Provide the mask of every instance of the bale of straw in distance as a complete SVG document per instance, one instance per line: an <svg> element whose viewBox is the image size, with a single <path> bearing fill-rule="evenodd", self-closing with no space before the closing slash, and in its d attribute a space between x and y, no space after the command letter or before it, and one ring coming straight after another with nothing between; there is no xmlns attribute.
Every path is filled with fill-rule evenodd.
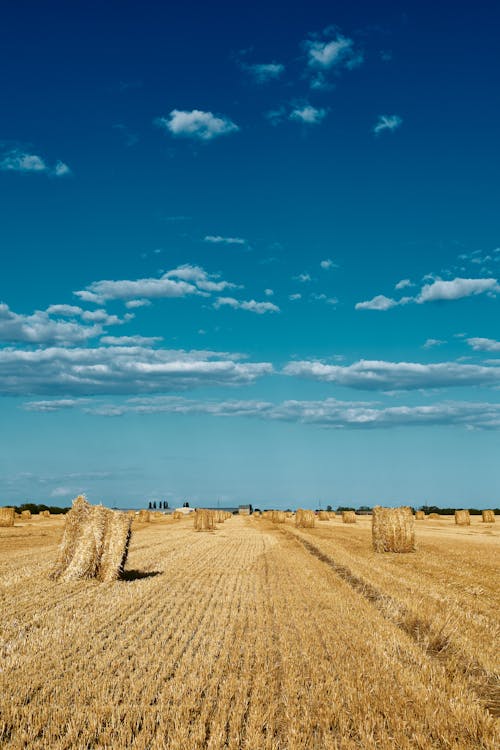
<svg viewBox="0 0 500 750"><path fill-rule="evenodd" d="M485 523L495 523L495 514L493 510L483 510L482 513L482 522Z"/></svg>
<svg viewBox="0 0 500 750"><path fill-rule="evenodd" d="M441 518L440 514L434 512L429 514L428 518L434 520L440 520Z"/></svg>
<svg viewBox="0 0 500 750"><path fill-rule="evenodd" d="M147 522L147 523L151 522L151 519L152 515L150 511L143 509L141 510L140 510L136 517L137 521L142 522Z"/></svg>
<svg viewBox="0 0 500 750"><path fill-rule="evenodd" d="M415 551L415 530L413 513L409 507L387 508L377 506L373 509L372 520L372 537L373 547L376 552L395 552L402 553Z"/></svg>
<svg viewBox="0 0 500 750"><path fill-rule="evenodd" d="M9 527L14 526L15 516L15 512L14 508L10 507L0 507L0 527Z"/></svg>
<svg viewBox="0 0 500 750"><path fill-rule="evenodd" d="M214 530L215 526L214 519L214 512L204 509L197 509L194 514L194 529L197 531L210 531Z"/></svg>
<svg viewBox="0 0 500 750"><path fill-rule="evenodd" d="M284 511L272 511L271 519L273 523L281 524L286 522L286 516Z"/></svg>
<svg viewBox="0 0 500 750"><path fill-rule="evenodd" d="M425 518L425 512L421 510L417 510L415 513L415 520L424 520Z"/></svg>
<svg viewBox="0 0 500 750"><path fill-rule="evenodd" d="M44 510L39 513L40 517L46 518L44 517L50 517L50 511L48 510Z"/></svg>
<svg viewBox="0 0 500 750"><path fill-rule="evenodd" d="M356 523L356 515L354 511L343 511L342 513L342 517L343 523L348 524Z"/></svg>
<svg viewBox="0 0 500 750"><path fill-rule="evenodd" d="M326 511L322 511L321 509L318 514L318 520L323 521L328 521L330 517L328 512Z"/></svg>
<svg viewBox="0 0 500 750"><path fill-rule="evenodd" d="M470 525L470 514L468 509L455 510L455 524L457 525L466 526Z"/></svg>
<svg viewBox="0 0 500 750"><path fill-rule="evenodd" d="M175 520L179 520L183 518L184 516L184 514L180 511L174 511L173 515L173 519Z"/></svg>
<svg viewBox="0 0 500 750"><path fill-rule="evenodd" d="M73 503L71 511L67 514L65 529L58 556L50 576L54 580L66 581L93 578L103 581L115 580L122 571L127 556L132 518L129 514L111 510L101 506L91 506L83 496L79 496Z"/></svg>
<svg viewBox="0 0 500 750"><path fill-rule="evenodd" d="M29 510L25 510L21 511L21 519L24 520L30 520L31 518L31 511Z"/></svg>
<svg viewBox="0 0 500 750"><path fill-rule="evenodd" d="M335 519L336 517L336 512L334 511L327 511L330 519Z"/></svg>
<svg viewBox="0 0 500 750"><path fill-rule="evenodd" d="M315 528L315 515L313 511L309 510L298 509L296 513L295 522L295 526L299 528Z"/></svg>

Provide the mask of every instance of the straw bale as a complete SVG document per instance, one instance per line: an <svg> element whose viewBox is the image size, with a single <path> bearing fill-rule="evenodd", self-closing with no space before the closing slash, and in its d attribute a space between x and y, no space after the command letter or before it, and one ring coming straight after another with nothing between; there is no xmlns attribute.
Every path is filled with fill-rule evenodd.
<svg viewBox="0 0 500 750"><path fill-rule="evenodd" d="M343 511L342 514L342 520L344 524L349 524L356 523L357 519L356 520L356 515L354 511Z"/></svg>
<svg viewBox="0 0 500 750"><path fill-rule="evenodd" d="M469 511L465 509L455 510L455 524L457 525L466 526L470 525L470 515Z"/></svg>
<svg viewBox="0 0 500 750"><path fill-rule="evenodd" d="M376 552L394 552L403 553L415 551L415 534L414 517L410 508L405 506L397 508L385 508L377 506L373 509L372 520L372 537L373 547Z"/></svg>
<svg viewBox="0 0 500 750"><path fill-rule="evenodd" d="M430 513L428 517L430 519L436 520L440 520L441 518L440 514L433 512L434 513Z"/></svg>
<svg viewBox="0 0 500 750"><path fill-rule="evenodd" d="M31 511L29 510L25 510L21 511L21 519L24 520L30 520L31 518Z"/></svg>
<svg viewBox="0 0 500 750"><path fill-rule="evenodd" d="M315 515L312 510L308 510L298 509L296 513L295 522L295 526L299 528L315 528Z"/></svg>
<svg viewBox="0 0 500 750"><path fill-rule="evenodd" d="M336 512L334 511L328 511L328 515L330 519L335 519L336 517Z"/></svg>
<svg viewBox="0 0 500 750"><path fill-rule="evenodd" d="M253 514L254 517L260 517L261 515L260 511L254 511Z"/></svg>
<svg viewBox="0 0 500 750"><path fill-rule="evenodd" d="M329 513L326 511L319 511L318 516L318 520L323 521L328 521L330 518Z"/></svg>
<svg viewBox="0 0 500 750"><path fill-rule="evenodd" d="M203 509L196 509L194 516L194 529L197 531L210 531L214 530L215 526L214 519L214 512L209 510Z"/></svg>
<svg viewBox="0 0 500 750"><path fill-rule="evenodd" d="M48 510L42 510L44 511L40 511L39 516L44 518L48 517L46 518L50 517L50 511Z"/></svg>
<svg viewBox="0 0 500 750"><path fill-rule="evenodd" d="M137 515L136 518L137 521L147 523L151 522L152 518L152 514L149 510L141 509Z"/></svg>
<svg viewBox="0 0 500 750"><path fill-rule="evenodd" d="M485 523L495 523L495 514L493 510L483 510L482 513L482 522Z"/></svg>
<svg viewBox="0 0 500 750"><path fill-rule="evenodd" d="M417 510L415 513L415 520L425 520L425 512L421 510Z"/></svg>
<svg viewBox="0 0 500 750"><path fill-rule="evenodd" d="M276 511L272 511L271 521L274 523L280 524L285 523L286 519L285 511L281 511L277 510Z"/></svg>
<svg viewBox="0 0 500 750"><path fill-rule="evenodd" d="M183 518L185 514L184 514L180 511L174 511L173 515L173 519L175 520L179 520Z"/></svg>
<svg viewBox="0 0 500 750"><path fill-rule="evenodd" d="M14 508L10 507L0 507L0 527L9 527L14 526L15 512Z"/></svg>
<svg viewBox="0 0 500 750"><path fill-rule="evenodd" d="M102 506L93 506L88 503L83 495L74 500L72 510L67 514L65 528L57 560L50 575L51 579L66 581L93 578L103 581L110 581L119 577L127 556L132 518L128 514L108 509Z"/></svg>

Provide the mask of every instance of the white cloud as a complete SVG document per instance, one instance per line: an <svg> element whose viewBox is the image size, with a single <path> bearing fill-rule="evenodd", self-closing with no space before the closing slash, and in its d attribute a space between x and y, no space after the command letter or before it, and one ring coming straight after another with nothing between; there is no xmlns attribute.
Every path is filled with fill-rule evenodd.
<svg viewBox="0 0 500 750"><path fill-rule="evenodd" d="M268 288L267 287L264 291L264 294L267 296L272 296L274 295L274 291L272 289Z"/></svg>
<svg viewBox="0 0 500 750"><path fill-rule="evenodd" d="M446 343L446 341L432 338L428 338L424 344L423 347L427 349L429 348L433 348L439 346L440 346Z"/></svg>
<svg viewBox="0 0 500 750"><path fill-rule="evenodd" d="M5 303L0 303L0 341L9 342L16 342L20 341L33 344L48 343L71 344L81 343L102 333L102 325L98 324L90 326L83 325L77 322L71 322L52 319L48 311L36 311L30 315L15 314Z"/></svg>
<svg viewBox="0 0 500 750"><path fill-rule="evenodd" d="M194 295L208 296L210 292L219 292L229 288L235 288L235 285L228 282L219 280L219 275L207 273L204 269L198 266L182 265L165 273L159 278L145 278L133 280L103 280L92 283L83 290L78 291L74 294L84 301L103 304L106 300L146 300L164 298L179 298ZM137 306L136 301L133 306Z"/></svg>
<svg viewBox="0 0 500 750"><path fill-rule="evenodd" d="M302 294L299 293L289 294L289 300L292 301L297 301L301 299L302 299Z"/></svg>
<svg viewBox="0 0 500 750"><path fill-rule="evenodd" d="M500 341L488 338L476 337L467 338L467 342L469 346L471 346L473 350L478 351L496 352L500 352Z"/></svg>
<svg viewBox="0 0 500 750"><path fill-rule="evenodd" d="M206 235L204 238L204 242L215 244L240 245L246 245L246 240L242 238L238 237L229 237L218 235Z"/></svg>
<svg viewBox="0 0 500 750"><path fill-rule="evenodd" d="M329 259L325 259L320 262L320 267L324 270L328 270L334 268L338 268L338 266L333 260Z"/></svg>
<svg viewBox="0 0 500 750"><path fill-rule="evenodd" d="M239 127L226 116L216 116L211 112L207 112L195 109L190 111L183 111L175 109L170 112L168 118L158 118L154 121L158 126L166 129L175 137L181 137L190 138L203 141L208 141L221 136L239 131Z"/></svg>
<svg viewBox="0 0 500 750"><path fill-rule="evenodd" d="M273 372L271 364L264 362L255 363L241 362L241 355L222 352L155 349L141 346L100 346L92 348L80 348L52 347L33 350L24 350L13 348L0 348L0 395L39 395L63 397L115 394L166 393L204 386L236 386L250 384L260 377Z"/></svg>
<svg viewBox="0 0 500 750"><path fill-rule="evenodd" d="M302 283L307 283L312 281L312 279L309 273L304 272L294 277L293 276L294 280L300 281Z"/></svg>
<svg viewBox="0 0 500 750"><path fill-rule="evenodd" d="M432 301L449 300L453 300L485 293L490 293L494 294L500 292L500 287L496 279L492 278L456 278L449 281L445 281L438 279L429 284L424 285L419 295L416 300L419 304Z"/></svg>
<svg viewBox="0 0 500 750"><path fill-rule="evenodd" d="M45 162L43 158L37 155L28 153L18 149L13 149L5 154L0 162L0 170L24 173L44 173L50 176L62 177L70 174L71 170L67 165L58 160L53 168L52 168Z"/></svg>
<svg viewBox="0 0 500 750"><path fill-rule="evenodd" d="M395 286L395 290L399 290L407 288L414 286L411 281L410 279L401 279Z"/></svg>
<svg viewBox="0 0 500 750"><path fill-rule="evenodd" d="M396 306L399 304L395 299L389 298L384 295L376 295L373 299L361 302L356 303L355 308L357 310L373 310L384 311Z"/></svg>
<svg viewBox="0 0 500 750"><path fill-rule="evenodd" d="M286 375L304 377L357 389L389 391L472 386L500 386L500 367L446 362L434 364L425 364L410 362L397 362L361 360L346 366L326 364L318 360L307 360L287 363L283 371Z"/></svg>
<svg viewBox="0 0 500 750"><path fill-rule="evenodd" d="M241 301L231 297L219 297L213 304L214 308L218 309L224 306L228 306L234 309L240 309L245 310L259 314L263 314L269 312L280 312L280 308L273 303L269 302L258 302L252 299L252 300Z"/></svg>
<svg viewBox="0 0 500 750"><path fill-rule="evenodd" d="M125 306L129 309L133 309L143 307L150 306L151 304L150 300L146 299L131 299L133 300L128 300L125 304Z"/></svg>
<svg viewBox="0 0 500 750"><path fill-rule="evenodd" d="M377 122L373 128L373 133L377 135L385 131L391 132L395 130L401 126L403 121L401 117L397 115L380 115Z"/></svg>
<svg viewBox="0 0 500 750"><path fill-rule="evenodd" d="M323 108L316 108L309 104L303 104L295 107L289 115L289 119L307 124L319 124L327 116L327 110Z"/></svg>
<svg viewBox="0 0 500 750"><path fill-rule="evenodd" d="M325 40L315 39L305 41L304 46L306 50L308 58L308 64L312 69L327 70L335 68L345 68L350 70L359 66L363 61L363 56L355 47L353 40L337 32L333 29L326 29L325 35L330 36L335 33L334 38Z"/></svg>
<svg viewBox="0 0 500 750"><path fill-rule="evenodd" d="M23 408L32 411L46 412L69 408L81 408L87 413L102 416L122 416L128 414L193 414L229 418L248 417L287 422L291 422L335 428L367 429L423 426L458 426L480 429L500 429L500 403L443 402L427 405L397 406L385 407L373 402L343 401L331 398L311 401L288 400L280 403L251 400L202 401L175 396L148 396L125 400L122 404L91 403L75 400L72 404L61 401L36 401L25 404Z"/></svg>
<svg viewBox="0 0 500 750"><path fill-rule="evenodd" d="M102 344L114 346L148 346L153 345L162 341L164 337L147 337L139 335L123 336L111 336L102 336L100 340Z"/></svg>
<svg viewBox="0 0 500 750"><path fill-rule="evenodd" d="M267 82L279 79L285 71L285 67L282 63L274 63L260 64L243 64L241 69L250 74L256 83L261 84L267 83Z"/></svg>

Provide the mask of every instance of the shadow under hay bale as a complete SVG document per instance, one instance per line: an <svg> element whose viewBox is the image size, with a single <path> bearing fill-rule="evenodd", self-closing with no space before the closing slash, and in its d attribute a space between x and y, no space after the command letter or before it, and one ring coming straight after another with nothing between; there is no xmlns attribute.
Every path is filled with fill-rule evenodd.
<svg viewBox="0 0 500 750"><path fill-rule="evenodd" d="M15 512L14 508L8 507L2 507L0 510L0 527L9 527L14 526L15 516Z"/></svg>
<svg viewBox="0 0 500 750"><path fill-rule="evenodd" d="M425 512L420 510L419 510L415 512L415 520L425 520Z"/></svg>
<svg viewBox="0 0 500 750"><path fill-rule="evenodd" d="M415 530L413 513L409 507L391 508L385 508L377 506L373 509L372 520L372 541L375 552L391 552L406 553L415 551Z"/></svg>
<svg viewBox="0 0 500 750"><path fill-rule="evenodd" d="M354 511L343 511L342 514L342 519L343 523L348 524L356 523L357 519L356 520L356 515Z"/></svg>
<svg viewBox="0 0 500 750"><path fill-rule="evenodd" d="M298 528L315 528L315 515L312 510L308 510L298 509L296 513L295 522L295 526Z"/></svg>
<svg viewBox="0 0 500 750"><path fill-rule="evenodd" d="M72 510L67 514L65 528L57 560L49 577L54 580L66 581L95 578L101 581L109 581L116 580L122 572L127 557L131 533L131 517L126 513L111 510L104 507L90 505L82 495L74 500Z"/></svg>
<svg viewBox="0 0 500 750"><path fill-rule="evenodd" d="M470 526L470 515L469 510L455 510L455 524L463 526Z"/></svg>
<svg viewBox="0 0 500 750"><path fill-rule="evenodd" d="M150 578L155 577L159 575L163 575L163 571L148 571L132 570L128 570L123 572L120 576L120 580L127 581L132 581Z"/></svg>
<svg viewBox="0 0 500 750"><path fill-rule="evenodd" d="M201 509L197 509L194 514L194 529L197 531L211 531L215 529L214 516L214 512L212 511Z"/></svg>
<svg viewBox="0 0 500 750"><path fill-rule="evenodd" d="M495 514L493 510L483 510L482 513L482 522L485 523L495 523Z"/></svg>

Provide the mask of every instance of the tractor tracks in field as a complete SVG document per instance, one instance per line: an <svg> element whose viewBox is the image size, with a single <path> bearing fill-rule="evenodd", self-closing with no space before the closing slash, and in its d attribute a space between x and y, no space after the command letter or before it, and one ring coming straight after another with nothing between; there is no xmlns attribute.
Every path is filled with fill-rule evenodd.
<svg viewBox="0 0 500 750"><path fill-rule="evenodd" d="M386 594L361 577L357 575L348 567L339 563L310 541L290 530L281 528L278 532L288 539L293 540L307 552L326 565L353 590L374 606L382 616L403 631L429 656L436 659L440 662L451 679L458 676L462 677L485 709L494 717L500 717L500 687L497 675L491 673L461 651L446 632L447 622L437 628L429 621L422 618L392 597Z"/></svg>

